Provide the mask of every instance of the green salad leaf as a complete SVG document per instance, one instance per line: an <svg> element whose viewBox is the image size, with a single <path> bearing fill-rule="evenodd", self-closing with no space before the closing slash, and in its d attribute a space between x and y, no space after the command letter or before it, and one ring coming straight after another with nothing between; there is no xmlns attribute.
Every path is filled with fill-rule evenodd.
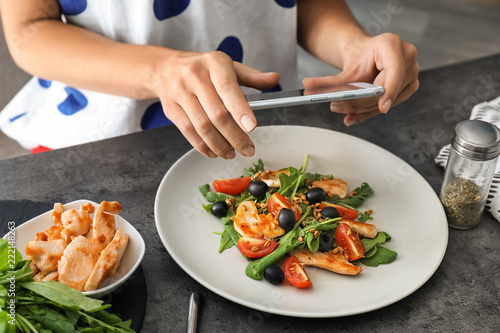
<svg viewBox="0 0 500 333"><path fill-rule="evenodd" d="M245 175L250 176L251 176L261 171L265 171L264 164L262 160L260 158L257 163L257 164L252 163L253 167L245 168L244 171Z"/></svg>

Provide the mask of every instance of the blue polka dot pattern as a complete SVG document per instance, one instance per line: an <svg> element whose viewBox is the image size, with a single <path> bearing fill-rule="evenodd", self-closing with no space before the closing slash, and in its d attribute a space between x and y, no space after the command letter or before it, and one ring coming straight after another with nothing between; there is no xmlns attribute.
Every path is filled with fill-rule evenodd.
<svg viewBox="0 0 500 333"><path fill-rule="evenodd" d="M264 93L269 92L273 92L282 91L282 86L281 88L280 84L277 84L277 85L273 87L262 91Z"/></svg>
<svg viewBox="0 0 500 333"><path fill-rule="evenodd" d="M174 124L165 116L160 102L154 102L147 108L141 120L141 124L140 125L143 130L155 128Z"/></svg>
<svg viewBox="0 0 500 333"><path fill-rule="evenodd" d="M58 105L58 109L61 113L65 115L70 116L83 109L87 106L88 102L87 98L79 91L77 89L70 87L65 87L65 90L68 95L66 99Z"/></svg>
<svg viewBox="0 0 500 333"><path fill-rule="evenodd" d="M51 86L52 82L53 81L46 80L39 78L38 81L41 87L45 88L49 88Z"/></svg>
<svg viewBox="0 0 500 333"><path fill-rule="evenodd" d="M62 12L67 15L76 15L80 14L86 9L87 5L87 0L59 0Z"/></svg>
<svg viewBox="0 0 500 333"><path fill-rule="evenodd" d="M9 119L9 123L10 121L11 123L20 118L26 115L27 113L28 112L23 112L25 113L22 113Z"/></svg>
<svg viewBox="0 0 500 333"><path fill-rule="evenodd" d="M225 53L229 56L230 56L232 60L238 62L242 62L243 60L243 48L241 43L237 37L233 36L228 36L220 43L217 49L217 51L221 51Z"/></svg>
<svg viewBox="0 0 500 333"><path fill-rule="evenodd" d="M293 8L296 4L296 0L275 0L276 3L281 6L287 8Z"/></svg>
<svg viewBox="0 0 500 333"><path fill-rule="evenodd" d="M175 16L180 14L190 5L190 0L154 0L153 7L154 13L157 19L161 21Z"/></svg>

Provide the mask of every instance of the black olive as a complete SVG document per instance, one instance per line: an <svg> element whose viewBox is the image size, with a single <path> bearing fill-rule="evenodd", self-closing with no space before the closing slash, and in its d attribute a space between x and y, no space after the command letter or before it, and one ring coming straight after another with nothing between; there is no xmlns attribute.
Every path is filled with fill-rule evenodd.
<svg viewBox="0 0 500 333"><path fill-rule="evenodd" d="M211 213L215 216L219 218L225 217L228 211L228 204L224 201L218 201L214 203L211 208Z"/></svg>
<svg viewBox="0 0 500 333"><path fill-rule="evenodd" d="M285 279L284 274L282 270L279 266L275 265L270 265L265 269L264 274L265 279L270 283L274 285L278 285L282 283Z"/></svg>
<svg viewBox="0 0 500 333"><path fill-rule="evenodd" d="M268 190L269 189L268 185L264 182L259 180L255 180L250 183L248 189L250 194L255 197L258 198L263 198Z"/></svg>
<svg viewBox="0 0 500 333"><path fill-rule="evenodd" d="M310 204L314 204L323 201L326 197L326 193L322 188L318 187L313 187L315 188L311 188L306 194L306 197Z"/></svg>
<svg viewBox="0 0 500 333"><path fill-rule="evenodd" d="M281 228L282 228L287 232L293 229L293 228L295 224L295 215L292 210L291 210L287 208L282 208L278 216L278 221Z"/></svg>
<svg viewBox="0 0 500 333"><path fill-rule="evenodd" d="M334 241L332 235L326 232L322 232L319 237L319 251L323 252L327 252L333 249L334 243Z"/></svg>
<svg viewBox="0 0 500 333"><path fill-rule="evenodd" d="M321 210L321 215L322 213L323 217L330 218L336 218L340 217L340 215L338 211L335 207L326 207Z"/></svg>

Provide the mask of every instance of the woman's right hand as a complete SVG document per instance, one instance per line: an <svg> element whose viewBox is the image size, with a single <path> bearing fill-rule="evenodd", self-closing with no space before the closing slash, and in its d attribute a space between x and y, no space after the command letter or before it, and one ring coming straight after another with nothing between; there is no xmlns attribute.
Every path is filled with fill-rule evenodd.
<svg viewBox="0 0 500 333"><path fill-rule="evenodd" d="M246 133L252 131L256 126L256 119L242 92L240 85L251 87L261 90L271 88L279 83L279 75L275 73L264 73L237 62L233 62L229 56L222 52L217 51L205 53L185 52L179 51L168 57L160 64L155 72L151 88L160 99L166 116L175 124L194 148L207 157L215 157L219 156L225 159L235 158L235 148L242 156L253 156L255 152L254 144Z"/></svg>

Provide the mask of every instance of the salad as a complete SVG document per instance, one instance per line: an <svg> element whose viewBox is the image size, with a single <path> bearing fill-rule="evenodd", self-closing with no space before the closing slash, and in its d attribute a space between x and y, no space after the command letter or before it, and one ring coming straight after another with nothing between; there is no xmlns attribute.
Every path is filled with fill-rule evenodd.
<svg viewBox="0 0 500 333"><path fill-rule="evenodd" d="M285 279L294 286L301 288L312 287L312 282L305 271L305 266L316 266L339 274L358 275L362 270L361 265L376 267L380 264L389 264L396 259L397 253L381 245L391 240L389 233L377 230L374 224L367 222L372 220L372 210L361 211L357 209L374 193L369 184L363 183L349 192L347 183L341 179L328 175L306 172L308 158L307 154L301 168L289 167L273 171L266 169L262 160L244 170L245 175L237 178L213 180L212 188L207 184L198 187L208 204L202 204L205 210L221 220L224 226L224 231L220 233L220 240L219 253L235 246L248 261L245 275L257 280L264 278L272 284L281 284Z"/></svg>

